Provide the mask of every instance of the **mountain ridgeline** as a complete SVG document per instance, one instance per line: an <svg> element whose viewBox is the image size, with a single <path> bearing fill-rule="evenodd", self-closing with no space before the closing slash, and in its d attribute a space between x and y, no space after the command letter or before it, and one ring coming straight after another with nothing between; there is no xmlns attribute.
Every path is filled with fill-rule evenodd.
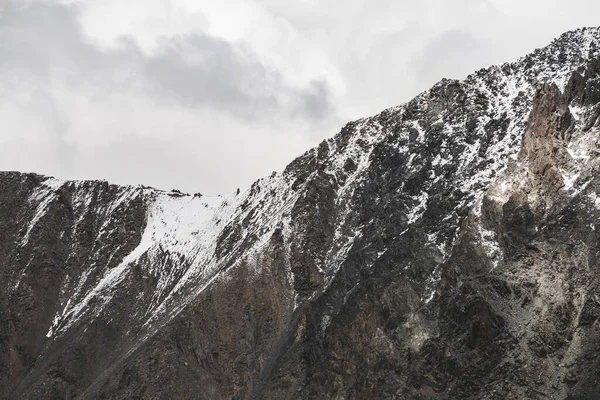
<svg viewBox="0 0 600 400"><path fill-rule="evenodd" d="M547 46L513 62L482 69L462 80L444 80L405 104L345 125L339 133L293 161L284 171L255 182L247 191L224 197L189 195L143 187L117 186L101 181L65 181L34 174L0 172L0 399L600 399L600 230L600 90L600 29L588 28L566 33Z"/></svg>

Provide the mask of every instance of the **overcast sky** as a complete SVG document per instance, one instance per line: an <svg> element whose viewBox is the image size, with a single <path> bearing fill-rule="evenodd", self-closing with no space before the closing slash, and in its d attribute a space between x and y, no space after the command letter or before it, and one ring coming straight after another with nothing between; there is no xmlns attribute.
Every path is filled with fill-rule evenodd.
<svg viewBox="0 0 600 400"><path fill-rule="evenodd" d="M118 183L140 184L210 194L232 191L285 166L296 156L336 132L345 123L406 101L444 77L461 78L479 68L513 59L544 45L564 31L597 24L600 7L598 0L451 0L347 0L342 2L327 0L0 0L0 170L30 171L72 179L105 179Z"/></svg>

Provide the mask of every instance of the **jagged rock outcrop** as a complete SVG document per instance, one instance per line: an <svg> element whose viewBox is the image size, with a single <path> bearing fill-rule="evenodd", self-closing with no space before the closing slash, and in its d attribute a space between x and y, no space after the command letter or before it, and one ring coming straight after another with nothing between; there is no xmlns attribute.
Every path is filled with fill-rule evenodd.
<svg viewBox="0 0 600 400"><path fill-rule="evenodd" d="M32 174L0 173L0 394L7 399L46 398L237 398L405 398L426 399L487 398L491 399L552 398L593 399L600 395L595 376L599 362L598 237L595 229L600 213L597 177L600 104L600 29L584 29L565 34L548 46L514 62L483 69L461 81L444 80L406 104L346 125L340 133L295 160L283 172L255 182L249 190L227 197L194 196L142 187L120 187L101 182L67 182Z"/></svg>
<svg viewBox="0 0 600 400"><path fill-rule="evenodd" d="M565 185L561 174L560 169L566 167L570 158L567 151L567 144L570 138L573 121L569 108L569 103L567 99L555 84L542 84L537 90L534 98L533 107L522 145L522 155L529 167L532 177L536 181L536 185L547 195L551 195L561 189Z"/></svg>
<svg viewBox="0 0 600 400"><path fill-rule="evenodd" d="M445 353L439 363L460 357L463 364L477 367L477 372L461 372L454 377L462 381L443 395L453 398L474 396L480 398L552 398L591 399L600 396L596 373L598 359L596 323L584 317L597 281L598 236L594 222L598 217L600 202L596 202L598 161L594 156L598 150L596 142L597 132L590 136L586 131L593 113L579 112L574 117L568 109L579 105L553 85L541 85L537 90L519 155L496 180L466 218L452 255L446 265L438 290L439 313L452 322L443 326L437 341L444 343ZM448 337L450 344L439 338ZM594 60L585 68L593 68Z"/></svg>

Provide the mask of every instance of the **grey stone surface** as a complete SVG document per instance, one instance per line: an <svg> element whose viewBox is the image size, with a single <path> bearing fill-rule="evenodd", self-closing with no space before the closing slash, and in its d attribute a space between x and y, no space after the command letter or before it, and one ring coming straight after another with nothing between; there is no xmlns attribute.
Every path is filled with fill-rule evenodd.
<svg viewBox="0 0 600 400"><path fill-rule="evenodd" d="M599 29L583 29L565 34L548 46L511 63L480 70L461 81L444 80L406 104L346 125L337 135L293 161L284 171L258 181L247 191L216 199L139 187L119 187L103 182L67 182L32 174L0 172L0 396L7 399L294 399L298 398L349 399L600 399L599 362L600 307L598 273L600 199L598 192L600 98Z"/></svg>

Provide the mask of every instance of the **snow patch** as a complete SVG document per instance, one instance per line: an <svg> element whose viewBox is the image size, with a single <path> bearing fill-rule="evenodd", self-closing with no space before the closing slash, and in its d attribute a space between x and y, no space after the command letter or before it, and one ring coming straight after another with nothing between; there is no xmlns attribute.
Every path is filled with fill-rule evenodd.
<svg viewBox="0 0 600 400"><path fill-rule="evenodd" d="M600 210L600 198L595 192L591 192L593 193L588 194L588 198L596 209Z"/></svg>
<svg viewBox="0 0 600 400"><path fill-rule="evenodd" d="M427 207L426 207L429 196L427 192L423 191L416 199L418 202L407 215L408 220L407 224L412 224L421 218Z"/></svg>
<svg viewBox="0 0 600 400"><path fill-rule="evenodd" d="M37 204L36 210L33 217L28 224L26 231L20 242L21 247L25 246L29 242L32 231L43 216L47 211L49 205L56 197L56 192L61 186L65 184L65 181L53 178L49 178L40 184L40 188L39 186L29 198L29 204Z"/></svg>
<svg viewBox="0 0 600 400"><path fill-rule="evenodd" d="M576 181L580 174L579 172L568 171L561 168L560 172L562 176L564 184L564 190L566 191L570 191L574 186Z"/></svg>

